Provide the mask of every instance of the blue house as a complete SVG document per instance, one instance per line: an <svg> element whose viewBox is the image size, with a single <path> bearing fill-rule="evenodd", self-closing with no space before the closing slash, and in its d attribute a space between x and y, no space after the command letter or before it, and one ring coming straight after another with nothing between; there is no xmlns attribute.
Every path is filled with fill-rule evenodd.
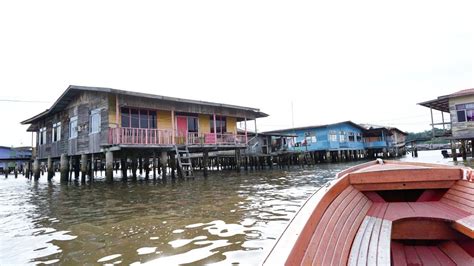
<svg viewBox="0 0 474 266"><path fill-rule="evenodd" d="M292 134L297 136L288 140L289 150L311 152L318 160L333 161L344 159L356 159L365 156L365 148L363 136L365 129L361 126L351 121L339 122L341 123L302 127L265 132L266 133Z"/></svg>
<svg viewBox="0 0 474 266"><path fill-rule="evenodd" d="M400 130L398 128L390 127L378 126L365 124L360 126L365 127L365 132L363 136L365 141L365 147L368 153L369 157L382 157L397 156L402 155L406 153L405 142L407 133Z"/></svg>
<svg viewBox="0 0 474 266"><path fill-rule="evenodd" d="M32 151L31 147L19 147L15 148L11 147L0 146L0 171L3 171L8 168L10 170L16 166L21 166L23 162L24 162L30 159L32 155Z"/></svg>

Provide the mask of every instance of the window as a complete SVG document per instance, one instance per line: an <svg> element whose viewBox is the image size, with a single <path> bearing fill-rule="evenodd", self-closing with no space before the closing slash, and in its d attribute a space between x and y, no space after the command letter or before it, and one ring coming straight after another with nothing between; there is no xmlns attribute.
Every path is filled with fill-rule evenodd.
<svg viewBox="0 0 474 266"><path fill-rule="evenodd" d="M122 107L121 110L121 126L127 128L152 128L157 129L157 112L152 110L132 108Z"/></svg>
<svg viewBox="0 0 474 266"><path fill-rule="evenodd" d="M43 145L46 144L46 127L44 127L40 129L39 134L39 145Z"/></svg>
<svg viewBox="0 0 474 266"><path fill-rule="evenodd" d="M121 126L125 128L131 127L130 126L130 109L125 107L122 107L121 110Z"/></svg>
<svg viewBox="0 0 474 266"><path fill-rule="evenodd" d="M52 142L56 142L61 140L61 122L56 122L58 123L53 124L52 133Z"/></svg>
<svg viewBox="0 0 474 266"><path fill-rule="evenodd" d="M89 130L90 128L90 133L96 133L100 132L101 128L101 111L100 109L96 109L91 111L90 120L90 125Z"/></svg>
<svg viewBox="0 0 474 266"><path fill-rule="evenodd" d="M466 103L468 104L464 104L456 105L457 114L458 122L474 121L474 103Z"/></svg>
<svg viewBox="0 0 474 266"><path fill-rule="evenodd" d="M342 131L340 131L339 140L339 142L345 142L347 141L346 132Z"/></svg>
<svg viewBox="0 0 474 266"><path fill-rule="evenodd" d="M354 142L355 141L355 137L354 132L348 132L348 139L350 142Z"/></svg>
<svg viewBox="0 0 474 266"><path fill-rule="evenodd" d="M330 131L329 134L329 141L336 142L337 140L337 132L335 131Z"/></svg>
<svg viewBox="0 0 474 266"><path fill-rule="evenodd" d="M217 130L214 129L214 120L213 116L210 116L211 129L211 133L224 133L227 131L226 126L226 117L220 116L216 116L216 126Z"/></svg>
<svg viewBox="0 0 474 266"><path fill-rule="evenodd" d="M361 133L356 133L356 136L357 142L362 142L362 137Z"/></svg>
<svg viewBox="0 0 474 266"><path fill-rule="evenodd" d="M188 128L188 132L198 132L198 118L196 117L187 117Z"/></svg>
<svg viewBox="0 0 474 266"><path fill-rule="evenodd" d="M77 116L70 118L69 129L69 138L72 139L77 138L78 134L78 125Z"/></svg>
<svg viewBox="0 0 474 266"><path fill-rule="evenodd" d="M310 132L306 132L304 133L305 137L304 142L308 145L312 143L316 143L317 141L317 139L315 133Z"/></svg>
<svg viewBox="0 0 474 266"><path fill-rule="evenodd" d="M130 119L131 119L130 123L130 127L135 128L139 128L139 113L138 109L130 109Z"/></svg>

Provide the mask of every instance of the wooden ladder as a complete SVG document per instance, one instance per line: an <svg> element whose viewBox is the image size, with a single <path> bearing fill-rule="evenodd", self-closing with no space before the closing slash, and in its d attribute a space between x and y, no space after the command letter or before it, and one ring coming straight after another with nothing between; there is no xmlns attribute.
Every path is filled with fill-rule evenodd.
<svg viewBox="0 0 474 266"><path fill-rule="evenodd" d="M189 151L187 146L184 146L184 149L179 149L178 145L176 145L175 148L177 159L178 160L179 172L180 177L185 177L190 178L188 177L193 177L193 170L192 163Z"/></svg>

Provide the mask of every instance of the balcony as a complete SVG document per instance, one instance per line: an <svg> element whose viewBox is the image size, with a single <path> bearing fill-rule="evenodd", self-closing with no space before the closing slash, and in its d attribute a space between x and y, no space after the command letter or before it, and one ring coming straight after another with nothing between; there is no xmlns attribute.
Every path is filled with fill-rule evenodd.
<svg viewBox="0 0 474 266"><path fill-rule="evenodd" d="M187 145L246 145L246 136L227 133L222 134L218 133L202 133L186 132L188 133L176 132L174 135L172 130L151 129L141 128L109 128L109 144L114 145L126 144L129 145Z"/></svg>

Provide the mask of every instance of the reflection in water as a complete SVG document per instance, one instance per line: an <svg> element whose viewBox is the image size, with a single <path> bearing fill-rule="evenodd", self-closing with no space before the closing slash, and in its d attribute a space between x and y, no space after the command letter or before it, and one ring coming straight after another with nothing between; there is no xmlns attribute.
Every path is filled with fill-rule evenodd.
<svg viewBox="0 0 474 266"><path fill-rule="evenodd" d="M303 169L261 171L244 173L226 172L214 173L208 178L163 183L157 181L105 184L102 180L86 185L75 184L61 185L56 179L49 184L43 176L39 182L29 181L23 178L0 178L0 264L54 263L69 264L99 263L110 264L122 263L127 264L208 264L213 263L227 265L234 263L249 265L259 264L304 201L323 184L334 177L335 173L356 163L343 164L323 164ZM428 161L446 163L438 151L430 153L420 152L420 161L429 155Z"/></svg>

